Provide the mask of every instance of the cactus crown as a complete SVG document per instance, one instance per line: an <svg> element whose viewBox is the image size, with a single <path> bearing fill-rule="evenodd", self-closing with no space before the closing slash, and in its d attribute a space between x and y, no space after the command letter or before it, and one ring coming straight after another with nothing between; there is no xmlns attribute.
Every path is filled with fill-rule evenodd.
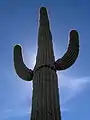
<svg viewBox="0 0 90 120"><path fill-rule="evenodd" d="M47 67L53 68L55 70L64 70L68 68L73 65L76 60L77 57L79 52L79 39L78 32L76 30L72 30L70 33L70 37L68 49L67 50L63 57L58 59L58 60L55 61L54 54L53 50L52 37L50 30L48 15L47 10L45 7L41 7L40 10L40 19L38 35L38 48L36 60L36 66L35 64L34 70L32 70L26 67L23 61L22 55L22 51L20 45L16 45L14 48L14 63L15 69L17 73L19 76L20 77L25 80L28 81L32 80L34 72L35 71L37 70L35 69L39 69L46 66Z"/></svg>

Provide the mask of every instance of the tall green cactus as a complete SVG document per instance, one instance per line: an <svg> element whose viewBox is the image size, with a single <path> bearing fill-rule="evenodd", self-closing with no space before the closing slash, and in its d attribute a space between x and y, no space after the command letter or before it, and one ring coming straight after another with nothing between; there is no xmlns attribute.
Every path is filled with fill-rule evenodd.
<svg viewBox="0 0 90 120"><path fill-rule="evenodd" d="M46 8L45 7L41 7L40 10L40 19L38 35L38 49L36 59L36 63L33 70L27 68L24 63L22 58L21 47L18 45L17 44L14 48L14 64L16 72L18 75L18 76L24 80L29 81L33 80L33 88L32 105L31 116L31 120L61 120L60 106L59 101L58 82L56 71L59 70L64 70L70 67L75 61L78 55L79 51L79 37L77 31L73 30L70 33L70 39L68 48L66 52L63 57L55 61L53 49L52 38L52 34L51 36L49 21Z"/></svg>

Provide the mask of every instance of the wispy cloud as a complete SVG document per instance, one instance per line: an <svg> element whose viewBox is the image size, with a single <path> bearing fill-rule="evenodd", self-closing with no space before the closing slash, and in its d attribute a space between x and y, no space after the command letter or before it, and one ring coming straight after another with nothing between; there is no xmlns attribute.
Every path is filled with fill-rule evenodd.
<svg viewBox="0 0 90 120"><path fill-rule="evenodd" d="M17 107L15 108L8 108L0 111L0 119L2 119L2 120L14 117L21 117L19 116L23 117L21 116L27 116L25 115L30 116L30 112L31 110L30 109L32 108L29 108L25 107L27 108L23 107L24 108L20 107L21 108ZM29 107L30 107L30 106L29 105Z"/></svg>
<svg viewBox="0 0 90 120"><path fill-rule="evenodd" d="M65 107L65 106L68 102L69 100L73 100L74 98L75 97L81 93L84 92L84 91L88 84L90 84L90 77L75 78L68 77L61 74L59 75L58 73L58 76L59 80L58 78L59 86L60 99L61 101L60 100L61 104L61 107L62 111L70 111L66 108Z"/></svg>
<svg viewBox="0 0 90 120"><path fill-rule="evenodd" d="M9 72L7 74L6 70L4 73L5 75L6 76L2 75L3 77L1 78L3 78L0 85L0 96L1 94L0 99L1 104L0 107L0 120L5 120L14 118L16 118L14 117L31 116L29 115L31 110L30 111L31 105L32 89L32 82L26 82L20 79L16 74L14 70L13 71L12 73L12 69L7 71Z"/></svg>

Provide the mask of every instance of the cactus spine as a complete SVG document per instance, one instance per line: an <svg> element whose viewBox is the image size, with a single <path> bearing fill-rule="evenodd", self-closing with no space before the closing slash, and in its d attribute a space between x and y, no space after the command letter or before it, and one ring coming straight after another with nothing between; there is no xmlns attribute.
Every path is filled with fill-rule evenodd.
<svg viewBox="0 0 90 120"><path fill-rule="evenodd" d="M69 46L66 52L63 57L55 61L53 49L52 38L52 34L51 36L49 21L46 8L45 7L41 7L40 10L40 19L38 35L38 49L36 59L36 63L33 70L27 68L24 63L22 58L21 47L18 45L17 44L14 48L14 64L16 72L19 76L21 78L24 80L29 81L33 80L33 88L32 105L31 116L31 120L61 120L60 106L59 101L58 82L56 71L59 70L64 70L70 67L75 61L78 55L79 51L79 37L77 31L73 30L70 33L70 37Z"/></svg>

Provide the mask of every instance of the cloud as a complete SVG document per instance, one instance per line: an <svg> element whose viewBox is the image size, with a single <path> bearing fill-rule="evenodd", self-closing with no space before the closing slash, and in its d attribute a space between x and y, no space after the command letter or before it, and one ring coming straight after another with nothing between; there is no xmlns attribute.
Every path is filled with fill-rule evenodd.
<svg viewBox="0 0 90 120"><path fill-rule="evenodd" d="M18 117L17 118L24 116L22 117L29 116L30 116L31 110L32 100L31 99L31 95L27 96L29 95L24 95L27 97L24 99L19 100L20 98L20 96L17 100L17 98L13 98L11 102L7 101L6 105L4 105L5 101L4 104L2 101L3 106L1 110L0 108L0 120L5 120L11 118L9 119L14 118Z"/></svg>
<svg viewBox="0 0 90 120"><path fill-rule="evenodd" d="M23 117L28 116L29 116L31 109L30 111L31 106L32 88L32 82L26 82L22 80L18 77L13 69L9 69L8 72L6 71L3 73L1 78L2 78L0 86L0 96L1 94L0 99L0 120L6 120L10 118L11 119L17 117L17 118L20 117L25 116Z"/></svg>
<svg viewBox="0 0 90 120"><path fill-rule="evenodd" d="M74 98L75 97L81 93L84 92L84 91L88 84L90 84L90 77L75 78L68 77L63 75L64 74L58 74L58 78L59 90L60 102L61 106L61 110L64 111L69 111L69 109L65 107L67 104L69 100L73 100Z"/></svg>
<svg viewBox="0 0 90 120"><path fill-rule="evenodd" d="M13 117L18 117L27 116L25 115L30 116L30 112L31 110L30 109L32 108L29 108L25 107L27 108L23 107L24 108L20 107L22 108L17 107L15 108L10 108L4 109L0 111L0 119L5 120L3 119L13 118L11 117L15 118Z"/></svg>

